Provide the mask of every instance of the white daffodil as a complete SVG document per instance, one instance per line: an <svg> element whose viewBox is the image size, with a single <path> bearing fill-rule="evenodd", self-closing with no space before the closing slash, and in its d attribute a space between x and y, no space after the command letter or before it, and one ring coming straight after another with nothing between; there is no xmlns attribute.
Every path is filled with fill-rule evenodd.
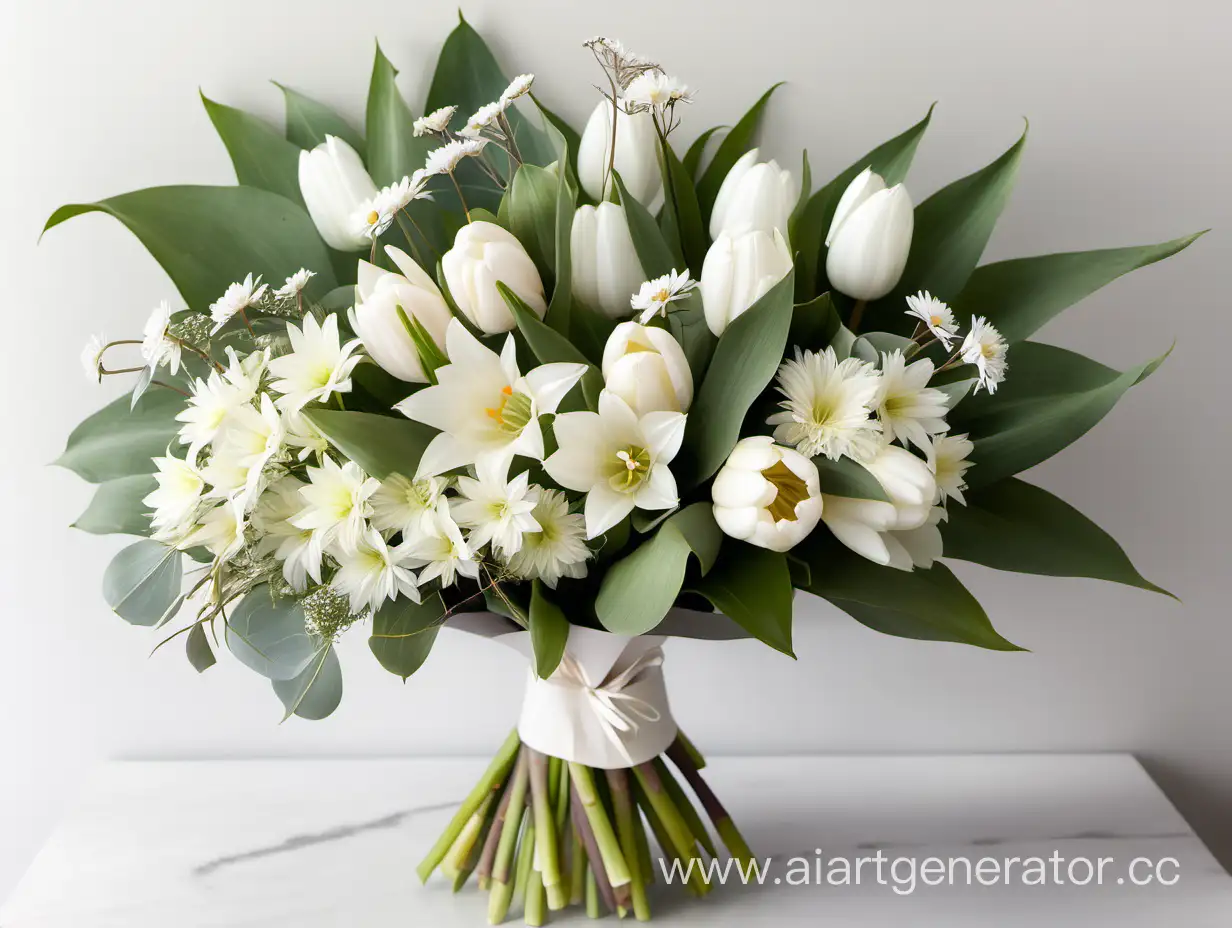
<svg viewBox="0 0 1232 928"><path fill-rule="evenodd" d="M844 456L859 458L872 452L880 440L881 424L872 416L880 386L880 375L872 365L855 358L839 361L832 347L820 352L796 350L795 358L786 360L777 373L778 389L784 398L780 403L782 411L769 416L767 423L775 426L774 437L777 442L792 446L808 458L822 454L834 461Z"/></svg>
<svg viewBox="0 0 1232 928"><path fill-rule="evenodd" d="M503 106L507 108L512 102L529 92L534 80L534 74L526 73L515 76L501 96L500 100Z"/></svg>
<svg viewBox="0 0 1232 928"><path fill-rule="evenodd" d="M172 374L177 373L181 362L182 348L180 341L169 334L168 330L171 319L172 311L167 301L163 300L151 313L143 329L143 338L140 351L147 367L154 370L163 365L168 366Z"/></svg>
<svg viewBox="0 0 1232 928"><path fill-rule="evenodd" d="M286 278L284 285L274 291L273 295L280 300L296 299L302 292L312 277L316 276L315 272L302 268Z"/></svg>
<svg viewBox="0 0 1232 928"><path fill-rule="evenodd" d="M795 546L812 532L821 518L823 507L817 467L812 461L793 449L777 444L769 436L751 436L738 442L716 477L711 490L715 520L727 535L773 551L784 552Z"/></svg>
<svg viewBox="0 0 1232 928"><path fill-rule="evenodd" d="M522 548L508 560L507 565L512 573L522 579L538 579L554 590L562 577L575 578L585 577L591 552L585 543L586 531L585 517L581 514L569 512L569 502L565 494L556 490L540 489L532 514L540 527L539 531L524 534Z"/></svg>
<svg viewBox="0 0 1232 928"><path fill-rule="evenodd" d="M698 286L698 282L690 278L688 268L681 274L673 268L668 274L642 283L639 290L629 299L632 309L641 313L637 321L644 325L657 315L661 315L666 319L670 303L686 298Z"/></svg>
<svg viewBox="0 0 1232 928"><path fill-rule="evenodd" d="M80 357L82 366L88 377L93 381L101 383L102 379L102 357L106 349L108 341L105 334L99 333L90 337L83 348Z"/></svg>
<svg viewBox="0 0 1232 928"><path fill-rule="evenodd" d="M966 488L965 473L973 464L968 458L974 449L974 445L966 434L939 436L932 444L929 455L929 463L934 473L938 491L937 502L942 502L948 499L955 499L961 504L966 505L963 492Z"/></svg>
<svg viewBox="0 0 1232 928"><path fill-rule="evenodd" d="M948 410L948 397L944 392L927 386L934 372L933 362L926 357L907 365L903 351L897 350L881 354L880 387L874 404L885 434L890 439L913 445L926 452L931 445L931 437L945 432L949 429L945 419Z"/></svg>
<svg viewBox="0 0 1232 928"><path fill-rule="evenodd" d="M663 411L651 412L639 418L622 398L606 389L600 395L598 412L573 412L557 415L552 426L560 448L543 462L545 470L561 487L587 493L585 508L587 539L592 539L616 525L634 509L661 510L674 508L679 502L676 481L668 466L680 450L686 421L685 413Z"/></svg>
<svg viewBox="0 0 1232 928"><path fill-rule="evenodd" d="M195 530L180 544L181 548L205 547L220 563L227 563L245 547L248 524L242 499L229 499L222 502L206 513Z"/></svg>
<svg viewBox="0 0 1232 928"><path fill-rule="evenodd" d="M534 489L529 484L529 474L524 471L510 480L507 476L508 462L487 457L476 466L477 478L460 476L457 481L457 488L463 499L452 506L451 513L459 525L469 529L468 544L472 550L477 550L490 543L494 552L506 558L521 550L523 534L540 530L540 525L531 514L536 500Z"/></svg>
<svg viewBox="0 0 1232 928"><path fill-rule="evenodd" d="M307 589L309 577L319 585L322 575L322 536L318 532L297 528L290 520L302 510L303 501L299 491L306 485L295 476L285 476L262 493L251 516L252 523L261 538L257 551L259 555L271 554L282 563L283 576L291 587L301 592Z"/></svg>
<svg viewBox="0 0 1232 928"><path fill-rule="evenodd" d="M152 459L158 471L153 475L158 487L144 498L141 503L154 509L151 517L152 537L156 540L174 544L180 542L192 529L202 504L205 487L205 481L200 471L190 460L176 458L168 448L166 456Z"/></svg>
<svg viewBox="0 0 1232 928"><path fill-rule="evenodd" d="M927 291L919 291L916 295L905 297L909 308L905 314L915 317L923 323L927 329L942 345L946 351L951 350L952 345L957 336L957 326L953 312L945 303L934 297Z"/></svg>
<svg viewBox="0 0 1232 928"><path fill-rule="evenodd" d="M442 430L429 444L419 462L418 477L437 475L491 456L506 462L516 453L542 461L544 453L543 436L537 417L555 411L564 397L587 370L582 363L548 363L521 375L517 364L515 340L509 335L499 356L476 339L456 318L450 323L445 337L449 363L436 370L438 383L417 392L393 407L408 417Z"/></svg>
<svg viewBox="0 0 1232 928"><path fill-rule="evenodd" d="M601 366L606 388L620 396L639 416L659 409L687 413L693 397L693 379L687 359L679 343L666 329L646 326L628 320L616 326L605 344Z"/></svg>
<svg viewBox="0 0 1232 928"><path fill-rule="evenodd" d="M339 568L330 585L349 598L352 613L361 613L366 610L377 611L385 601L404 595L416 602L421 601L416 577L408 565L408 553L401 547L390 548L378 532L369 528L360 538L356 546L339 557Z"/></svg>
<svg viewBox="0 0 1232 928"><path fill-rule="evenodd" d="M449 482L439 477L427 477L411 480L400 474L390 474L371 497L372 523L379 531L390 533L399 532L406 541L433 530L439 502L443 497Z"/></svg>
<svg viewBox="0 0 1232 928"><path fill-rule="evenodd" d="M277 402L279 408L288 411L297 411L311 401L326 402L333 393L345 393L351 390L351 372L363 357L355 353L361 342L356 338L341 346L337 315L329 315L323 324L318 323L312 314L304 316L302 330L291 323L286 324L292 349L290 353L274 359L269 364L269 370L276 379L269 386L282 395Z"/></svg>
<svg viewBox="0 0 1232 928"><path fill-rule="evenodd" d="M437 510L431 521L431 530L417 536L409 542L404 542L408 563L420 568L419 583L425 585L436 578L442 588L452 586L460 575L473 580L478 579L480 568L458 525L451 516L448 501L443 498L438 501Z"/></svg>
<svg viewBox="0 0 1232 928"><path fill-rule="evenodd" d="M985 317L973 316L970 329L960 349L960 356L965 363L974 364L977 368L979 378L975 388L977 392L982 387L992 394L1004 380L1008 369L1007 357L1008 345L997 329Z"/></svg>
<svg viewBox="0 0 1232 928"><path fill-rule="evenodd" d="M244 502L250 507L261 491L266 466L280 454L285 443L286 433L284 422L269 395L262 393L258 408L248 404L235 410L228 419L215 445L215 453L210 466L216 461L224 461L242 471L244 475L242 486Z"/></svg>
<svg viewBox="0 0 1232 928"><path fill-rule="evenodd" d="M466 157L479 157L487 143L487 139L456 139L428 153L424 168L427 175L451 174Z"/></svg>
<svg viewBox="0 0 1232 928"><path fill-rule="evenodd" d="M450 122L457 110L457 106L444 106L431 113L413 120L413 135L418 137L428 134L439 134L446 131Z"/></svg>
<svg viewBox="0 0 1232 928"><path fill-rule="evenodd" d="M210 335L216 334L236 315L257 304L263 299L267 290L267 285L261 283L261 276L254 277L250 272L243 282L232 282L221 297L209 306L209 312L214 324Z"/></svg>
<svg viewBox="0 0 1232 928"><path fill-rule="evenodd" d="M295 527L320 533L323 547L328 548L333 545L343 552L354 550L367 528L367 520L372 514L370 498L380 486L379 481L366 475L356 463L349 461L340 467L331 457L325 456L320 467L307 467L310 484L299 490L304 506L290 521Z"/></svg>

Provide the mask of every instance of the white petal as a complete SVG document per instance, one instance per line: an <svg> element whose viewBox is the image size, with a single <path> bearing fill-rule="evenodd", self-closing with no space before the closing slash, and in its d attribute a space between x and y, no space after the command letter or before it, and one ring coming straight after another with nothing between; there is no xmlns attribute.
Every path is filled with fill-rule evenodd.
<svg viewBox="0 0 1232 928"><path fill-rule="evenodd" d="M585 514L588 540L597 537L618 523L632 511L635 505L632 495L618 492L603 484L598 484L586 495Z"/></svg>

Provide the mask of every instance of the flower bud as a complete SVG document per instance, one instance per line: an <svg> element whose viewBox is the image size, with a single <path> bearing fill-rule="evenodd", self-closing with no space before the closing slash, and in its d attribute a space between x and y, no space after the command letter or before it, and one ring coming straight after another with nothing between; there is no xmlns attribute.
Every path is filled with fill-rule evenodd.
<svg viewBox="0 0 1232 928"><path fill-rule="evenodd" d="M818 469L813 462L793 449L777 444L768 436L752 436L738 442L712 485L713 512L719 527L730 536L773 551L784 552L795 546L815 529L823 514L823 499L820 493Z"/></svg>
<svg viewBox="0 0 1232 928"><path fill-rule="evenodd" d="M904 186L900 184L888 189L880 176L866 168L848 187L838 203L826 241L828 248L826 273L833 288L860 301L878 299L889 293L899 281L906 265L911 245L914 219L912 202Z"/></svg>
<svg viewBox="0 0 1232 928"><path fill-rule="evenodd" d="M615 167L630 195L654 212L663 189L658 162L658 140L651 115L647 112L630 115L617 110ZM605 98L596 107L585 126L578 149L578 176L582 187L591 198L600 202L611 193L613 182L609 169L611 151L613 106Z"/></svg>
<svg viewBox="0 0 1232 928"><path fill-rule="evenodd" d="M710 221L710 237L716 240L723 231L735 234L757 230L769 233L776 229L786 237L788 233L788 222L797 200L798 192L791 172L783 169L774 161L758 162L759 149L754 148L737 160L724 179L715 200Z"/></svg>
<svg viewBox="0 0 1232 928"><path fill-rule="evenodd" d="M776 229L770 233L759 230L736 234L723 232L710 247L704 260L700 281L704 312L708 326L715 335L721 335L732 321L756 302L791 270L792 258L783 234Z"/></svg>
<svg viewBox="0 0 1232 928"><path fill-rule="evenodd" d="M402 273L387 272L361 259L359 263L356 303L350 314L351 326L361 339L368 354L380 367L401 380L413 383L428 383L418 350L398 312L399 308L411 319L418 320L443 354L445 343L445 334L452 315L434 281L413 259L393 245L384 249Z"/></svg>
<svg viewBox="0 0 1232 928"><path fill-rule="evenodd" d="M602 370L606 389L621 397L639 417L655 411L687 412L693 397L692 375L682 347L666 329L644 326L630 320L617 326L607 340L602 359Z"/></svg>
<svg viewBox="0 0 1232 928"><path fill-rule="evenodd" d="M630 299L638 290L645 276L629 230L626 216L622 207L610 202L602 202L596 206L582 205L576 210L571 229L570 257L573 293L585 304L611 318L627 317L631 311Z"/></svg>
<svg viewBox="0 0 1232 928"><path fill-rule="evenodd" d="M362 212L371 202L378 192L359 155L345 142L333 136L326 136L326 140L310 151L301 151L299 158L299 185L307 209L322 238L330 247L340 251L353 252L368 249L372 242L363 232Z"/></svg>
<svg viewBox="0 0 1232 928"><path fill-rule="evenodd" d="M519 241L503 227L487 221L476 221L464 225L457 233L453 246L441 259L442 270L451 296L458 308L470 322L487 335L509 331L517 325L514 317L496 287L497 282L504 283L541 318L547 313L543 283L533 261Z"/></svg>

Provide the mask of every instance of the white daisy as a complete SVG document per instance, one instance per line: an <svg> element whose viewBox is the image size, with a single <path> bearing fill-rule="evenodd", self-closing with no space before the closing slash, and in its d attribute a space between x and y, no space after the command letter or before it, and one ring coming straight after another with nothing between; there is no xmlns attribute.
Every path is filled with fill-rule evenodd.
<svg viewBox="0 0 1232 928"><path fill-rule="evenodd" d="M644 325L657 314L667 315L669 303L684 298L698 286L698 282L690 278L688 268L681 274L673 268L668 274L643 283L638 292L631 297L630 304L635 311L641 311L639 322Z"/></svg>
<svg viewBox="0 0 1232 928"><path fill-rule="evenodd" d="M390 533L400 532L406 540L432 530L438 505L449 483L444 478L428 477L411 480L399 474L390 474L371 498L373 512L372 523L379 530Z"/></svg>
<svg viewBox="0 0 1232 928"><path fill-rule="evenodd" d="M451 516L448 502L442 498L438 503L436 512L431 522L432 530L419 535L405 544L408 561L414 566L420 567L419 580L421 586L437 578L442 588L451 586L456 582L459 575L478 580L480 568L458 525Z"/></svg>
<svg viewBox="0 0 1232 928"><path fill-rule="evenodd" d="M626 112L634 113L652 110L659 112L678 102L691 103L692 92L688 87L677 78L656 70L650 70L641 74L632 81L620 96Z"/></svg>
<svg viewBox="0 0 1232 928"><path fill-rule="evenodd" d="M279 299L294 299L302 292L311 278L315 276L315 272L302 268L287 278L283 286L274 291L273 295Z"/></svg>
<svg viewBox="0 0 1232 928"><path fill-rule="evenodd" d="M287 330L292 352L272 360L269 365L270 373L278 379L270 384L271 389L284 395L277 401L279 408L295 412L311 401L327 401L332 394L349 392L352 388L350 374L363 357L355 353L361 344L360 339L354 339L344 345L340 344L337 315L330 314L322 325L311 314L304 317L302 330L289 322Z"/></svg>
<svg viewBox="0 0 1232 928"><path fill-rule="evenodd" d="M152 459L158 471L153 475L158 487L144 498L141 503L154 509L150 520L155 540L178 544L192 529L202 504L205 482L200 471L190 460L176 458L168 448L166 456Z"/></svg>
<svg viewBox="0 0 1232 928"><path fill-rule="evenodd" d="M531 514L540 525L540 531L524 534L522 548L508 560L508 567L516 575L524 579L539 579L555 590L560 577L581 578L587 575L587 562L592 553L585 543L586 530L585 517L580 513L570 513L566 495L556 490L541 489Z"/></svg>
<svg viewBox="0 0 1232 928"><path fill-rule="evenodd" d="M90 379L102 383L102 357L108 343L105 334L99 333L90 337L83 348L80 357L83 368Z"/></svg>
<svg viewBox="0 0 1232 928"><path fill-rule="evenodd" d="M424 169L427 175L451 174L464 158L479 156L488 142L484 139L460 139L451 141L428 153Z"/></svg>
<svg viewBox="0 0 1232 928"><path fill-rule="evenodd" d="M302 498L299 491L306 485L296 477L286 476L274 484L262 494L252 514L252 524L261 536L257 554L271 554L283 564L283 576L294 589L301 592L307 589L309 577L317 584L321 583L322 552L322 537L318 532L298 528L289 521L302 509Z"/></svg>
<svg viewBox="0 0 1232 928"><path fill-rule="evenodd" d="M477 139L484 128L491 126L504 112L508 104L499 100L483 105L469 118L466 125L459 131L459 135L469 139Z"/></svg>
<svg viewBox="0 0 1232 928"><path fill-rule="evenodd" d="M774 427L775 441L792 446L808 458L823 454L833 461L845 456L862 459L874 451L880 439L881 423L872 416L880 386L880 375L872 365L855 358L839 361L832 347L820 352L796 350L795 358L786 360L780 367L777 375L778 389L785 398L779 404L783 410L770 416L766 422Z"/></svg>
<svg viewBox="0 0 1232 928"><path fill-rule="evenodd" d="M920 291L916 295L905 297L909 308L905 313L918 319L927 327L929 332L940 341L946 351L950 350L953 342L957 337L957 326L952 310L943 302L926 291Z"/></svg>
<svg viewBox="0 0 1232 928"><path fill-rule="evenodd" d="M210 306L209 311L214 324L211 334L215 334L237 314L258 303L263 299L268 286L261 283L260 274L255 279L250 272L242 282L234 282L228 286L223 295Z"/></svg>
<svg viewBox="0 0 1232 928"><path fill-rule="evenodd" d="M340 467L331 457L325 456L320 467L307 467L307 473L311 483L300 490L303 508L289 521L300 529L318 531L321 535L324 548L334 544L342 551L353 551L367 529L367 519L372 513L370 498L380 486L379 481L366 475L356 462L348 462Z"/></svg>
<svg viewBox="0 0 1232 928"><path fill-rule="evenodd" d="M966 505L963 492L966 488L965 473L973 464L968 458L974 449L974 445L966 434L949 436L940 436L932 443L928 456L928 462L934 473L937 486L937 503L953 498L961 504Z"/></svg>
<svg viewBox="0 0 1232 928"><path fill-rule="evenodd" d="M529 92L534 80L534 74L527 73L515 76L501 96L500 101L504 107L508 107L512 102Z"/></svg>
<svg viewBox="0 0 1232 928"><path fill-rule="evenodd" d="M415 576L409 567L407 553L402 547L390 548L378 532L369 528L359 539L355 547L339 557L339 568L330 585L349 597L351 612L360 613L366 610L376 611L386 601L403 594L416 602L421 601Z"/></svg>
<svg viewBox="0 0 1232 928"><path fill-rule="evenodd" d="M927 386L935 368L933 362L925 357L908 365L901 350L881 354L881 374L880 387L875 404L876 411L888 439L914 445L925 451L930 445L930 436L944 433L949 429L945 419L948 408L948 396L941 391Z"/></svg>
<svg viewBox="0 0 1232 928"><path fill-rule="evenodd" d="M995 327L985 317L973 316L970 329L960 349L960 355L963 361L977 367L979 378L975 388L976 392L983 386L990 394L995 392L1000 383L1004 381L1008 367L1007 358L1008 344Z"/></svg>
<svg viewBox="0 0 1232 928"><path fill-rule="evenodd" d="M425 188L432 175L421 168L397 182L380 190L370 203L361 208L362 219L357 221L362 230L362 234L370 238L379 237L392 224L398 213L416 199L432 198Z"/></svg>
<svg viewBox="0 0 1232 928"><path fill-rule="evenodd" d="M413 135L417 137L432 133L437 134L445 132L453 116L458 108L452 105L439 108L432 113L413 120Z"/></svg>
<svg viewBox="0 0 1232 928"><path fill-rule="evenodd" d="M165 364L173 374L178 373L182 352L181 343L168 333L172 311L167 301L163 300L151 313L143 329L143 338L140 351L147 365L152 371Z"/></svg>
<svg viewBox="0 0 1232 928"><path fill-rule="evenodd" d="M477 467L477 478L462 476L457 479L457 489L464 499L452 506L451 513L460 525L469 529L468 544L473 551L490 543L496 553L508 557L520 551L524 533L540 530L540 525L531 514L536 500L527 472L520 473L511 480L507 479L508 461L490 457L481 461Z"/></svg>

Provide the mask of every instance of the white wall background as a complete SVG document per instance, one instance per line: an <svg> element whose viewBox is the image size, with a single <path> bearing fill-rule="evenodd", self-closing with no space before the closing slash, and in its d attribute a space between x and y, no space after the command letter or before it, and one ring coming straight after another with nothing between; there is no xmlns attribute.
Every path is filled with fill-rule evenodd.
<svg viewBox="0 0 1232 928"><path fill-rule="evenodd" d="M1232 785L1228 506L1230 305L1223 283L1232 218L1227 7L1207 0L1006 3L878 0L573 4L552 0L469 0L466 11L510 71L535 70L541 96L578 124L593 103L594 68L579 42L599 31L659 58L699 90L681 137L736 118L773 80L788 79L769 115L770 150L794 165L804 145L825 179L941 102L908 184L917 198L997 157L1031 117L1032 131L1016 194L985 257L1145 243L1215 226L1190 252L1117 283L1049 327L1042 336L1123 367L1180 342L1168 363L1082 442L1031 475L1112 531L1151 578L1180 595L1184 603L1091 581L1030 578L957 565L1002 632L1033 652L1010 656L878 636L817 601L799 603L798 664L752 644L678 643L669 655L674 705L694 739L713 752L887 752L1135 750L1201 832L1232 861ZM361 635L346 643L347 699L328 722L277 724L281 709L263 681L228 660L199 678L175 652L146 658L154 639L110 614L97 592L103 567L119 542L68 530L90 489L51 462L74 423L111 397L84 380L76 355L89 332L135 333L152 304L175 293L157 266L119 225L101 215L75 220L35 246L41 224L56 206L163 183L233 183L229 161L197 99L197 92L280 120L279 78L361 120L375 36L402 71L402 88L418 113L439 45L456 20L452 4L419 0L186 2L3 0L0 27L3 333L0 403L0 895L16 878L87 769L100 758L415 754L489 751L512 723L523 670L503 649L447 634L426 669L406 686L370 661Z"/></svg>

